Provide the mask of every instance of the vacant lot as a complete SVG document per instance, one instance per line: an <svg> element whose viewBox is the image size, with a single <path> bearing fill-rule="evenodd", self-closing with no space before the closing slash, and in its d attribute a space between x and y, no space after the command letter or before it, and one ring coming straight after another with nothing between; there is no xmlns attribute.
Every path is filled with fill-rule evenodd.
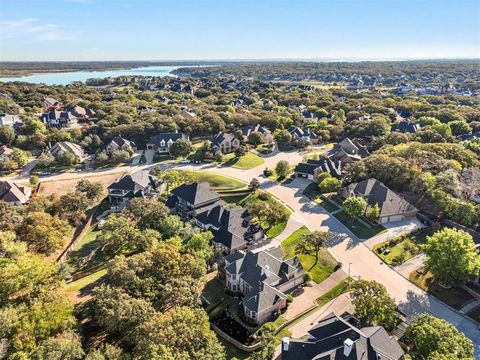
<svg viewBox="0 0 480 360"><path fill-rule="evenodd" d="M47 181L41 183L39 193L46 195L54 194L58 195L62 195L69 192L74 191L77 184L81 179L69 179L65 180ZM122 176L122 172L117 174L103 175L90 176L82 178L88 180L92 182L99 183L106 189L109 185Z"/></svg>

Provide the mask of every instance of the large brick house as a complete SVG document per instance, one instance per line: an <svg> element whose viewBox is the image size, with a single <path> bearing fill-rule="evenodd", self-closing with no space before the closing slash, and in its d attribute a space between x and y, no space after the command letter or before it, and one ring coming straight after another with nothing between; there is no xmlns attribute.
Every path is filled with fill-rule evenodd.
<svg viewBox="0 0 480 360"><path fill-rule="evenodd" d="M183 133L174 132L172 133L162 133L157 135L153 137L147 142L146 146L147 150L154 150L159 153L166 154L170 153L170 149L173 143L179 140L189 140L189 136Z"/></svg>
<svg viewBox="0 0 480 360"><path fill-rule="evenodd" d="M211 142L211 151L220 151L224 154L227 154L233 152L240 147L240 140L230 133L220 132L214 136Z"/></svg>

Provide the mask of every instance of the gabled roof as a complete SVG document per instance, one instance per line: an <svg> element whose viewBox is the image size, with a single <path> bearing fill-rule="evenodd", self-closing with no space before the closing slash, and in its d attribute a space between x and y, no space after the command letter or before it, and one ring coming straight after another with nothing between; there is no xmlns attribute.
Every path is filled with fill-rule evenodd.
<svg viewBox="0 0 480 360"><path fill-rule="evenodd" d="M392 127L392 131L397 131L405 133L415 133L422 127L417 123L406 121L402 121Z"/></svg>
<svg viewBox="0 0 480 360"><path fill-rule="evenodd" d="M205 183L200 183L184 184L172 190L171 194L195 206L210 202L219 201L219 195L214 191L213 191L208 183L204 182Z"/></svg>
<svg viewBox="0 0 480 360"><path fill-rule="evenodd" d="M350 155L355 155L360 157L369 155L369 153L367 149L362 145L356 141L352 140L347 137L335 145L333 148L329 153L330 154L334 154L342 150L346 153Z"/></svg>
<svg viewBox="0 0 480 360"><path fill-rule="evenodd" d="M157 135L156 135L149 139L148 144L153 144L156 146L160 146L160 144L162 140L166 143L170 140L174 142L181 139L188 139L188 135L187 135L183 133L176 132L172 132L174 133L161 133Z"/></svg>
<svg viewBox="0 0 480 360"><path fill-rule="evenodd" d="M230 133L220 132L214 136L211 142L212 144L212 146L219 146L225 141L231 141L235 140L235 136L232 134Z"/></svg>
<svg viewBox="0 0 480 360"><path fill-rule="evenodd" d="M69 152L73 154L79 158L83 158L84 154L83 148L80 145L66 141L62 141L57 143L49 149L49 153L53 153L56 152L61 149L62 150L66 152Z"/></svg>
<svg viewBox="0 0 480 360"><path fill-rule="evenodd" d="M370 327L359 329L350 324L333 312L318 322L318 324L308 331L310 337L305 340L300 340L288 338L288 342L282 344L282 360L318 360L322 359L329 360L377 360L379 355L383 359L398 360L403 356L404 352L396 340L389 336L383 327ZM351 341L352 347L349 354L345 356L344 349L346 339Z"/></svg>
<svg viewBox="0 0 480 360"><path fill-rule="evenodd" d="M296 165L295 172L300 173L309 174L314 175L315 171L318 167L319 166L315 164L305 163L300 163Z"/></svg>
<svg viewBox="0 0 480 360"><path fill-rule="evenodd" d="M126 144L128 146L132 147L136 147L135 143L134 142L123 138L124 137L118 136L111 140L109 144L113 144L119 146L117 147L121 147Z"/></svg>
<svg viewBox="0 0 480 360"><path fill-rule="evenodd" d="M272 307L279 301L288 297L278 290L271 286L262 282L258 287L257 291L252 291L253 295L248 295L243 299L243 304L248 310L257 312L261 312Z"/></svg>
<svg viewBox="0 0 480 360"><path fill-rule="evenodd" d="M149 187L156 188L156 182L154 178L149 174L148 170L144 170L136 172L130 175L124 175L118 180L111 184L108 188L110 190L115 190L132 191L132 197L139 192Z"/></svg>
<svg viewBox="0 0 480 360"><path fill-rule="evenodd" d="M417 209L402 197L391 190L378 180L374 179L370 179L351 184L344 189L344 194L352 194L363 197L367 202L370 205L378 204L381 209L380 213L380 217L387 216L408 213L417 211Z"/></svg>
<svg viewBox="0 0 480 360"><path fill-rule="evenodd" d="M314 139L318 138L317 134L307 127L302 128L295 126L291 126L287 129L293 137L301 138L302 137L313 139Z"/></svg>
<svg viewBox="0 0 480 360"><path fill-rule="evenodd" d="M26 201L30 194L30 189L23 187L18 186L16 183L5 181L0 181L0 201L4 201L8 203L14 202L18 202L18 201L22 202Z"/></svg>
<svg viewBox="0 0 480 360"><path fill-rule="evenodd" d="M264 135L270 134L270 131L267 129L258 124L256 125L247 125L245 126L241 129L243 136L247 137L253 132L258 132Z"/></svg>

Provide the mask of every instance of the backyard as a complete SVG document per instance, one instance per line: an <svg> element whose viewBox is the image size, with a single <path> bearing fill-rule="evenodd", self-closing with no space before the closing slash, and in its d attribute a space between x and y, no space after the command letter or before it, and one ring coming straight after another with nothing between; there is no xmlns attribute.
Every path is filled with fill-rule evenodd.
<svg viewBox="0 0 480 360"><path fill-rule="evenodd" d="M373 247L373 251L387 264L397 266L402 264L421 252L420 245L426 242L426 237L431 236L434 232L432 228L424 228L417 231L378 244Z"/></svg>
<svg viewBox="0 0 480 360"><path fill-rule="evenodd" d="M56 194L57 195L62 195L74 191L76 186L80 179L66 179L68 180L42 181L39 189L39 193L46 195ZM119 170L119 173L115 174L105 175L101 175L85 176L81 178L88 180L92 182L101 184L104 189L105 190L109 185L122 176L122 170Z"/></svg>
<svg viewBox="0 0 480 360"><path fill-rule="evenodd" d="M305 270L309 270L313 265L315 261L315 257L311 255L298 254L296 250L296 246L304 236L309 234L311 232L306 227L302 227L294 232L286 239L282 242L281 247L284 254L285 258L290 258L296 255L300 261ZM319 258L318 262L309 272L314 282L320 283L331 275L335 270L338 264L328 251L327 249L322 249L319 254Z"/></svg>

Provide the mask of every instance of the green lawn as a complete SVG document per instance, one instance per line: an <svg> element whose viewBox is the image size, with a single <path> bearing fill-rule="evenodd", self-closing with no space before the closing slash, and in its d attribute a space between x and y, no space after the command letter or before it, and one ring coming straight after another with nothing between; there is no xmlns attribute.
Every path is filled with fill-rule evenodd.
<svg viewBox="0 0 480 360"><path fill-rule="evenodd" d="M203 159L203 143L196 143L198 144L193 144L194 151L187 157L188 160L195 161L202 161Z"/></svg>
<svg viewBox="0 0 480 360"><path fill-rule="evenodd" d="M420 253L420 245L426 242L426 237L432 235L434 231L430 228L426 228L395 238L385 242L380 243L374 246L373 251L386 263L396 266L400 265Z"/></svg>
<svg viewBox="0 0 480 360"><path fill-rule="evenodd" d="M351 282L352 280L350 278L350 285L349 283L349 279L347 278L341 281L330 290L315 300L320 307L324 305L330 301L344 293L349 291L351 288Z"/></svg>
<svg viewBox="0 0 480 360"><path fill-rule="evenodd" d="M270 238L274 238L279 235L283 232L287 224L287 222L283 222L275 225L269 229L266 233L266 236Z"/></svg>
<svg viewBox="0 0 480 360"><path fill-rule="evenodd" d="M68 284L63 288L67 292L77 292L94 283L99 280L108 273L106 269L102 269L87 276L78 280L72 282Z"/></svg>
<svg viewBox="0 0 480 360"><path fill-rule="evenodd" d="M318 186L316 183L312 183L306 187L303 193L303 194L309 198L313 201L320 205L330 213L340 209L334 202L330 201L322 195L320 191L318 190Z"/></svg>
<svg viewBox="0 0 480 360"><path fill-rule="evenodd" d="M196 181L199 182L208 182L215 190L222 189L238 189L246 186L247 184L241 181L234 178L221 175L204 171L198 172L192 171Z"/></svg>
<svg viewBox="0 0 480 360"><path fill-rule="evenodd" d="M234 154L230 154L225 156L224 160L223 165L245 170L254 168L263 164L264 160L257 155L249 152L239 158L235 158Z"/></svg>
<svg viewBox="0 0 480 360"><path fill-rule="evenodd" d="M369 228L359 221L350 217L349 217L343 210L332 215L336 217L336 218L358 237L362 239L367 239L372 237L387 230L384 227L380 225L373 226L372 228Z"/></svg>
<svg viewBox="0 0 480 360"><path fill-rule="evenodd" d="M433 278L432 274L429 271L425 274L419 274L417 271L413 271L409 277L410 281L411 281L443 302L458 310L467 302L472 300L473 296L465 290L459 287L454 287L446 289L438 285L438 284Z"/></svg>
<svg viewBox="0 0 480 360"><path fill-rule="evenodd" d="M300 261L305 270L309 270L313 265L315 261L315 257L311 255L296 254L296 246L304 235L311 233L306 227L302 227L293 233L286 239L282 242L281 247L284 254L285 258L290 258L296 255ZM322 249L319 254L319 258L317 264L309 272L314 282L320 283L333 273L337 264L334 258L330 254L327 249Z"/></svg>

